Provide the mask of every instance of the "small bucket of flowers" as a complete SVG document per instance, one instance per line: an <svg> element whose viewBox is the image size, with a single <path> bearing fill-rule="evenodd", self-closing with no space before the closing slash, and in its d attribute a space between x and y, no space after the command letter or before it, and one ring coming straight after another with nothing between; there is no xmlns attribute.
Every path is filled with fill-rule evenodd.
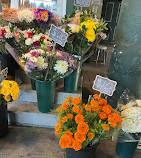
<svg viewBox="0 0 141 158"><path fill-rule="evenodd" d="M55 127L55 133L60 139L59 143L60 145L63 149L67 149L66 152L67 158L93 158L97 147L99 143L105 139L109 138L111 136L116 132L121 129L121 125L122 121L121 116L109 105L108 105L106 100L102 98L98 97L100 96L96 94L94 94L86 105L82 103L82 101L80 97L73 98L69 96L59 108L55 111L58 117L58 123Z"/></svg>
<svg viewBox="0 0 141 158"><path fill-rule="evenodd" d="M45 113L49 112L52 107L54 103L55 90L56 84L56 80L63 77L68 75L74 71L77 67L77 60L73 57L64 52L56 50L52 51L48 51L41 49L34 49L29 51L28 51L24 54L23 55L21 59L23 64L24 64L24 68L27 73L32 79L36 80L36 87L37 93L38 105L39 111Z"/></svg>
<svg viewBox="0 0 141 158"><path fill-rule="evenodd" d="M133 155L135 151L137 146L140 139L141 129L141 100L130 100L126 105L122 105L121 108L121 114L123 122L122 123L122 131L119 132L119 134L117 142L116 151L118 156L121 157L125 157L132 158Z"/></svg>
<svg viewBox="0 0 141 158"><path fill-rule="evenodd" d="M14 81L4 80L4 81L0 83L0 138L6 136L8 132L8 125L7 110L7 102L11 102L17 100L18 98L19 93L19 89L18 84Z"/></svg>

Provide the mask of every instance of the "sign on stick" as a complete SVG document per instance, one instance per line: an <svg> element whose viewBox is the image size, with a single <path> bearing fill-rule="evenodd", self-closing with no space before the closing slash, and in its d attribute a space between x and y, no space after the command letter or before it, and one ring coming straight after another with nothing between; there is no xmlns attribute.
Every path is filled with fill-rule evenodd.
<svg viewBox="0 0 141 158"><path fill-rule="evenodd" d="M74 5L76 6L85 7L89 7L90 5L90 0L74 0Z"/></svg>
<svg viewBox="0 0 141 158"><path fill-rule="evenodd" d="M55 26L55 25L52 24L51 27L49 34L49 38L50 38L55 42L62 46L63 47L64 47L66 42L67 42L68 34Z"/></svg>
<svg viewBox="0 0 141 158"><path fill-rule="evenodd" d="M117 82L101 76L99 75L97 75L95 80L94 83L93 87L91 87L95 90L99 91L101 93L105 94L109 96L112 96L115 90L117 83Z"/></svg>

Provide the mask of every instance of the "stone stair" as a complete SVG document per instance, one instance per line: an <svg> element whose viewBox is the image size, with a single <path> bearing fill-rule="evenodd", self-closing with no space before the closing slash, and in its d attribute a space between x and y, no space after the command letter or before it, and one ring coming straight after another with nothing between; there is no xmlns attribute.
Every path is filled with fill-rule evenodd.
<svg viewBox="0 0 141 158"><path fill-rule="evenodd" d="M36 91L32 90L24 90L22 89L18 100L12 103L9 103L8 106L8 120L10 125L11 125L30 126L54 128L57 122L57 116L51 112L47 113L47 114L39 112L38 109L37 100ZM57 92L56 91L55 102L53 106L53 110L60 106L68 96L69 95L73 97L78 97L81 92L82 91L80 91L76 93L66 93L60 90L61 91Z"/></svg>

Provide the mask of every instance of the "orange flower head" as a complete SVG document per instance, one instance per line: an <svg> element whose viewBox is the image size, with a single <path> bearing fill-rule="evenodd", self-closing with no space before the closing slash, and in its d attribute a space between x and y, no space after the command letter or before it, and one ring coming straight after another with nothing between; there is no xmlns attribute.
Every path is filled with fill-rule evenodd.
<svg viewBox="0 0 141 158"><path fill-rule="evenodd" d="M105 105L102 107L102 111L106 113L107 115L111 114L111 106L109 105Z"/></svg>
<svg viewBox="0 0 141 158"><path fill-rule="evenodd" d="M84 122L80 122L77 127L77 130L81 133L83 134L87 134L89 130L89 128L88 124Z"/></svg>
<svg viewBox="0 0 141 158"><path fill-rule="evenodd" d="M47 12L39 12L41 13L41 17L42 21L47 22L49 17L49 16Z"/></svg>
<svg viewBox="0 0 141 158"><path fill-rule="evenodd" d="M109 123L111 127L115 128L117 124L115 119L114 118L112 114L108 116L108 123Z"/></svg>
<svg viewBox="0 0 141 158"><path fill-rule="evenodd" d="M78 107L80 106L75 105L72 109L73 112L80 114L82 114L83 111Z"/></svg>
<svg viewBox="0 0 141 158"><path fill-rule="evenodd" d="M60 138L60 139L59 143L62 148L70 148L72 142L70 136L69 136L65 134Z"/></svg>
<svg viewBox="0 0 141 158"><path fill-rule="evenodd" d="M68 118L69 117L65 116L62 118L62 123L63 123L67 122Z"/></svg>
<svg viewBox="0 0 141 158"><path fill-rule="evenodd" d="M73 119L74 115L73 117L73 114L70 113L67 115L68 119Z"/></svg>
<svg viewBox="0 0 141 158"><path fill-rule="evenodd" d="M96 101L97 100L99 99L99 95L98 94L94 94L93 97Z"/></svg>
<svg viewBox="0 0 141 158"><path fill-rule="evenodd" d="M74 135L75 140L80 142L83 143L86 139L86 135L79 132L76 132Z"/></svg>
<svg viewBox="0 0 141 158"><path fill-rule="evenodd" d="M105 120L107 117L106 113L102 112L100 112L99 115L100 119Z"/></svg>
<svg viewBox="0 0 141 158"><path fill-rule="evenodd" d="M107 104L107 100L106 100L102 98L99 100L99 104L102 106Z"/></svg>
<svg viewBox="0 0 141 158"><path fill-rule="evenodd" d="M75 98L74 98L72 102L74 106L79 104L83 101L78 97L77 97Z"/></svg>
<svg viewBox="0 0 141 158"><path fill-rule="evenodd" d="M78 125L80 122L84 122L84 118L83 115L78 114L78 115L75 116L75 120Z"/></svg>
<svg viewBox="0 0 141 158"><path fill-rule="evenodd" d="M100 105L99 107L95 107L91 110L96 111L100 111L101 109Z"/></svg>
<svg viewBox="0 0 141 158"><path fill-rule="evenodd" d="M60 120L57 121L58 125L62 126L60 125L62 125L62 121Z"/></svg>
<svg viewBox="0 0 141 158"><path fill-rule="evenodd" d="M107 124L103 124L103 126L102 126L105 131L109 131L110 129L110 128Z"/></svg>
<svg viewBox="0 0 141 158"><path fill-rule="evenodd" d="M85 110L91 112L93 107L90 105L86 105Z"/></svg>
<svg viewBox="0 0 141 158"><path fill-rule="evenodd" d="M84 111L80 109L78 112L78 114L82 114L83 112Z"/></svg>
<svg viewBox="0 0 141 158"><path fill-rule="evenodd" d="M61 106L57 108L57 112L59 113L61 111L62 107L63 106Z"/></svg>
<svg viewBox="0 0 141 158"><path fill-rule="evenodd" d="M78 141L74 141L72 146L75 151L79 151L82 147L82 143L81 143Z"/></svg>
<svg viewBox="0 0 141 158"><path fill-rule="evenodd" d="M94 134L90 132L90 133L87 134L88 139L92 140L94 138Z"/></svg>
<svg viewBox="0 0 141 158"><path fill-rule="evenodd" d="M85 104L82 103L81 107L82 105L82 108L86 109L85 108Z"/></svg>
<svg viewBox="0 0 141 158"><path fill-rule="evenodd" d="M69 131L66 131L65 134L71 137L73 136L73 133Z"/></svg>
<svg viewBox="0 0 141 158"><path fill-rule="evenodd" d="M111 122L110 126L114 128L118 125L117 124L116 122Z"/></svg>
<svg viewBox="0 0 141 158"><path fill-rule="evenodd" d="M99 107L99 105L98 101L94 100L91 100L91 105L94 107Z"/></svg>
<svg viewBox="0 0 141 158"><path fill-rule="evenodd" d="M66 99L62 105L62 107L64 110L68 110L67 109L69 106L68 101L67 103Z"/></svg>
<svg viewBox="0 0 141 158"><path fill-rule="evenodd" d="M63 127L59 124L58 123L55 127L56 132L57 131L61 130L61 127Z"/></svg>
<svg viewBox="0 0 141 158"><path fill-rule="evenodd" d="M71 102L73 99L73 97L68 97L66 100L67 102Z"/></svg>
<svg viewBox="0 0 141 158"><path fill-rule="evenodd" d="M118 113L114 113L116 114L113 114L114 119L120 124L122 123L122 119L120 115Z"/></svg>
<svg viewBox="0 0 141 158"><path fill-rule="evenodd" d="M57 136L61 135L61 132L60 131L56 131L55 129L55 135Z"/></svg>
<svg viewBox="0 0 141 158"><path fill-rule="evenodd" d="M108 115L108 123L114 122L118 122L114 119L113 114L109 114L111 115Z"/></svg>

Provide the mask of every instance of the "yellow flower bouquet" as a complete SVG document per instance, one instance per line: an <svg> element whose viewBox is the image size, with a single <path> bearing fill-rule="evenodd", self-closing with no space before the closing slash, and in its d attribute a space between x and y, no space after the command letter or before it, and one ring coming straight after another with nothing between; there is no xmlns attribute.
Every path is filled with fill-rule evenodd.
<svg viewBox="0 0 141 158"><path fill-rule="evenodd" d="M10 102L14 100L14 101L18 99L19 92L19 88L17 83L14 81L4 80L4 81L0 83L0 98L1 102L7 101L5 102Z"/></svg>
<svg viewBox="0 0 141 158"><path fill-rule="evenodd" d="M0 85L0 138L1 138L7 135L8 131L8 123L7 108L7 102L10 102L14 100L14 101L18 99L19 92L19 88L17 83L14 81L5 80L1 82Z"/></svg>
<svg viewBox="0 0 141 158"><path fill-rule="evenodd" d="M91 48L92 44L97 45L102 39L101 34L103 34L106 38L106 33L108 29L107 27L107 23L102 20L104 19L98 19L91 10L88 9L83 12L76 13L78 12L75 9L72 14L70 14L61 20L64 25L63 24L65 30L69 35L68 40L64 48L62 49L66 52L70 52L69 53L81 56L83 56L88 52L87 49L90 50L87 48Z"/></svg>
<svg viewBox="0 0 141 158"><path fill-rule="evenodd" d="M75 149L72 151L79 151L93 146L103 140L108 138L114 134L116 132L121 129L120 125L122 122L121 116L109 105L108 105L106 100L102 98L99 98L99 95L95 94L88 104L83 104L81 98L77 97L76 98L68 97L64 102L56 111L58 118L58 123L55 127L55 133L60 139L59 143L62 148L70 148Z"/></svg>

